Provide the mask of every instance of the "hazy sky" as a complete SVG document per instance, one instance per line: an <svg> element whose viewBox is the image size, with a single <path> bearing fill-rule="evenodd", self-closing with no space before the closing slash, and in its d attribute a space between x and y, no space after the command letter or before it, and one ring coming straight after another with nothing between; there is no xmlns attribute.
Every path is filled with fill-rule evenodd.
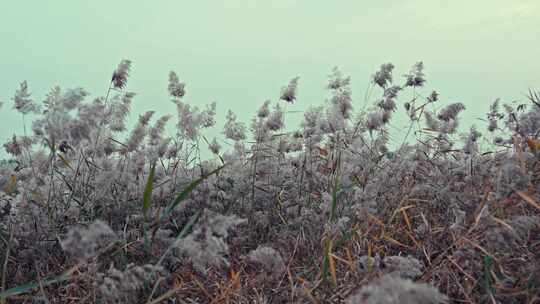
<svg viewBox="0 0 540 304"><path fill-rule="evenodd" d="M425 94L436 88L441 94L441 105L460 100L469 108L465 116L468 123L479 122L472 119L484 116L490 103L498 96L505 100L522 99L529 88L540 88L540 1L536 0L395 0L391 1L253 0L134 1L74 0L0 1L0 101L5 102L0 112L0 142L21 130L21 118L11 110L13 95L20 81L27 80L35 99L41 101L52 86L59 85L64 88L83 87L92 93L92 98L105 93L112 72L122 58L133 60L133 69L127 89L137 93L130 121L134 122L138 114L153 108L161 114L175 110L166 92L168 71L174 70L187 85L186 101L201 106L214 100L218 102L219 131L228 108L234 110L246 123L266 98L277 100L282 86L295 76L301 77L297 104L287 110L303 109L309 105L323 103L328 94L325 90L326 78L334 65L352 77L355 106L360 107L370 76L382 63L391 62L396 65L395 77L406 73L411 65L420 60L424 61L428 80ZM406 122L395 121L394 126L400 129ZM400 98L401 103L407 101L405 95Z"/></svg>

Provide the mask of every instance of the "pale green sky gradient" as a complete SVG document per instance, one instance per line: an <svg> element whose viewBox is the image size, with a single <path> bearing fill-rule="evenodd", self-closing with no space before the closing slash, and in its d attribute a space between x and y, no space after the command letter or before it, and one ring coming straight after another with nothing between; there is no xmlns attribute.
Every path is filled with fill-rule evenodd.
<svg viewBox="0 0 540 304"><path fill-rule="evenodd" d="M392 62L397 66L395 76L403 75L415 61L424 60L428 80L425 93L435 89L441 93L441 105L461 100L469 109L463 116L470 125L478 117L483 117L491 102L499 96L505 100L522 99L529 88L540 88L540 1L536 0L437 0L385 1L259 0L133 1L75 0L0 1L0 101L5 102L0 112L0 139L2 143L15 132L21 132L21 119L11 111L13 95L20 81L27 80L35 99L41 101L52 86L59 85L64 88L83 87L92 93L91 98L104 94L112 72L122 58L133 60L133 70L127 88L137 93L130 121L134 122L138 114L151 109L161 114L176 111L167 96L167 74L174 69L187 84L186 101L201 106L214 100L218 102L219 126L215 129L220 131L226 110L231 109L246 123L265 99L277 100L280 88L296 75L301 77L297 104L287 110L300 110L311 104L322 104L328 95L324 88L327 75L336 64L345 73L352 76L354 105L360 109L369 78L381 63ZM405 125L405 120L393 122L399 129Z"/></svg>

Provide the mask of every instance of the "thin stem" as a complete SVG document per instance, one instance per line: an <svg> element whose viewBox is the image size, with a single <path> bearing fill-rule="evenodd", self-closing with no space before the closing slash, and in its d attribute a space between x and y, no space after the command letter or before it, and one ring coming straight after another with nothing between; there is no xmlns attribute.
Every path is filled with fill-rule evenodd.
<svg viewBox="0 0 540 304"><path fill-rule="evenodd" d="M94 150L92 151L92 158L94 154L93 153L96 151L99 144L100 135L101 133L101 129L104 123L105 117L105 112L104 114L103 112L103 116L99 123L97 133L96 140L94 146ZM105 97L104 104L104 113L106 110L106 109L110 92L112 88L112 84L113 82L111 81Z"/></svg>
<svg viewBox="0 0 540 304"><path fill-rule="evenodd" d="M33 167L33 163L30 149L26 149L28 150L26 151L28 155L29 164L32 170L33 174L33 176L36 176L35 168ZM25 114L22 114L23 128L24 140L26 140L28 136L27 135L25 119Z"/></svg>
<svg viewBox="0 0 540 304"><path fill-rule="evenodd" d="M11 244L13 239L13 232L11 228L10 229L10 235L7 246L5 256L2 272L2 279L1 290L4 291L6 290L7 273L7 269L10 252L11 248ZM7 303L5 298L2 298L0 303L4 304Z"/></svg>

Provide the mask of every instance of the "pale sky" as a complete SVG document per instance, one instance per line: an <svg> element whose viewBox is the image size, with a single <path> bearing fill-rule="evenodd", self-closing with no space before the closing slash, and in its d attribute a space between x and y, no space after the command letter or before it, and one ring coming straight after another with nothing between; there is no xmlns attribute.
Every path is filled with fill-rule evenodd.
<svg viewBox="0 0 540 304"><path fill-rule="evenodd" d="M5 104L0 110L0 143L21 130L21 118L12 111L12 98L20 81L27 80L34 98L41 102L51 87L58 85L64 88L83 87L92 93L88 100L105 93L111 74L121 59L133 60L133 71L128 83L128 90L137 92L130 120L133 124L139 113L151 109L163 114L176 111L166 92L168 71L174 70L187 85L186 101L201 107L212 101L218 101L218 124L215 133L220 132L226 111L231 108L246 124L265 99L278 100L280 89L293 77L300 76L298 102L287 110L301 110L310 105L322 104L328 95L324 88L328 74L335 65L352 78L354 105L360 109L370 77L382 63L391 62L396 65L395 78L407 72L414 63L421 60L425 63L427 77L426 94L435 89L441 93L441 106L458 100L467 106L464 123L483 125L474 118L483 117L492 101L499 96L505 101L522 100L529 88L540 88L540 0L411 0L407 1L285 0L204 0L182 1L57 0L27 1L0 1L0 100ZM287 122L298 123L301 117L290 114ZM395 128L402 128L407 121L393 121ZM398 100L402 103L408 100L406 93Z"/></svg>

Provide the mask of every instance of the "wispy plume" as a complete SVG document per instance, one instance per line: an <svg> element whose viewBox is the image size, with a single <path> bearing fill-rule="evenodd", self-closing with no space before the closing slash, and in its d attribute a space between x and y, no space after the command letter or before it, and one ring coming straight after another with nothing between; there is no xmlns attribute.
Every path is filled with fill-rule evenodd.
<svg viewBox="0 0 540 304"><path fill-rule="evenodd" d="M124 151L126 153L132 152L138 149L140 145L143 141L147 133L147 128L149 121L153 115L155 111L148 111L144 114L139 116L139 120L137 126L133 130L130 135L125 146Z"/></svg>
<svg viewBox="0 0 540 304"><path fill-rule="evenodd" d="M226 121L224 128L223 133L226 137L227 138L236 141L244 140L246 138L245 131L246 133L246 128L244 124L240 122L237 121L237 118L235 114L230 110L229 110L227 114Z"/></svg>
<svg viewBox="0 0 540 304"><path fill-rule="evenodd" d="M28 91L28 85L26 81L20 82L20 88L16 92L13 98L14 102L14 109L23 114L38 113L40 109L39 105L35 101L30 98L31 94Z"/></svg>
<svg viewBox="0 0 540 304"><path fill-rule="evenodd" d="M179 80L179 79L177 75L173 70L169 74L169 80L168 91L171 97L178 98L182 98L185 94L185 84Z"/></svg>
<svg viewBox="0 0 540 304"><path fill-rule="evenodd" d="M112 79L112 83L114 88L118 89L122 89L126 86L127 82L127 78L129 77L129 73L131 68L131 61L129 60L122 60L115 71L113 72Z"/></svg>
<svg viewBox="0 0 540 304"><path fill-rule="evenodd" d="M74 258L83 261L94 257L102 250L117 238L115 233L104 221L96 220L87 227L85 228L72 228L60 243L63 250L70 254Z"/></svg>
<svg viewBox="0 0 540 304"><path fill-rule="evenodd" d="M408 74L404 75L406 79L405 87L422 87L426 81L424 71L423 73L424 66L422 61L418 62L414 65L413 66Z"/></svg>
<svg viewBox="0 0 540 304"><path fill-rule="evenodd" d="M129 113L131 106L132 100L135 94L130 92L126 92L119 101L113 102L110 107L110 119L109 126L111 130L117 132L121 132L126 130L125 121L126 118Z"/></svg>
<svg viewBox="0 0 540 304"><path fill-rule="evenodd" d="M382 64L380 67L379 71L376 72L372 77L373 82L382 88L386 88L389 83L392 83L392 72L394 68L394 65L390 63L386 63L388 64Z"/></svg>
<svg viewBox="0 0 540 304"><path fill-rule="evenodd" d="M298 83L300 77L296 77L291 80L287 86L282 88L281 93L280 100L283 100L287 102L292 103L296 100L296 98Z"/></svg>

